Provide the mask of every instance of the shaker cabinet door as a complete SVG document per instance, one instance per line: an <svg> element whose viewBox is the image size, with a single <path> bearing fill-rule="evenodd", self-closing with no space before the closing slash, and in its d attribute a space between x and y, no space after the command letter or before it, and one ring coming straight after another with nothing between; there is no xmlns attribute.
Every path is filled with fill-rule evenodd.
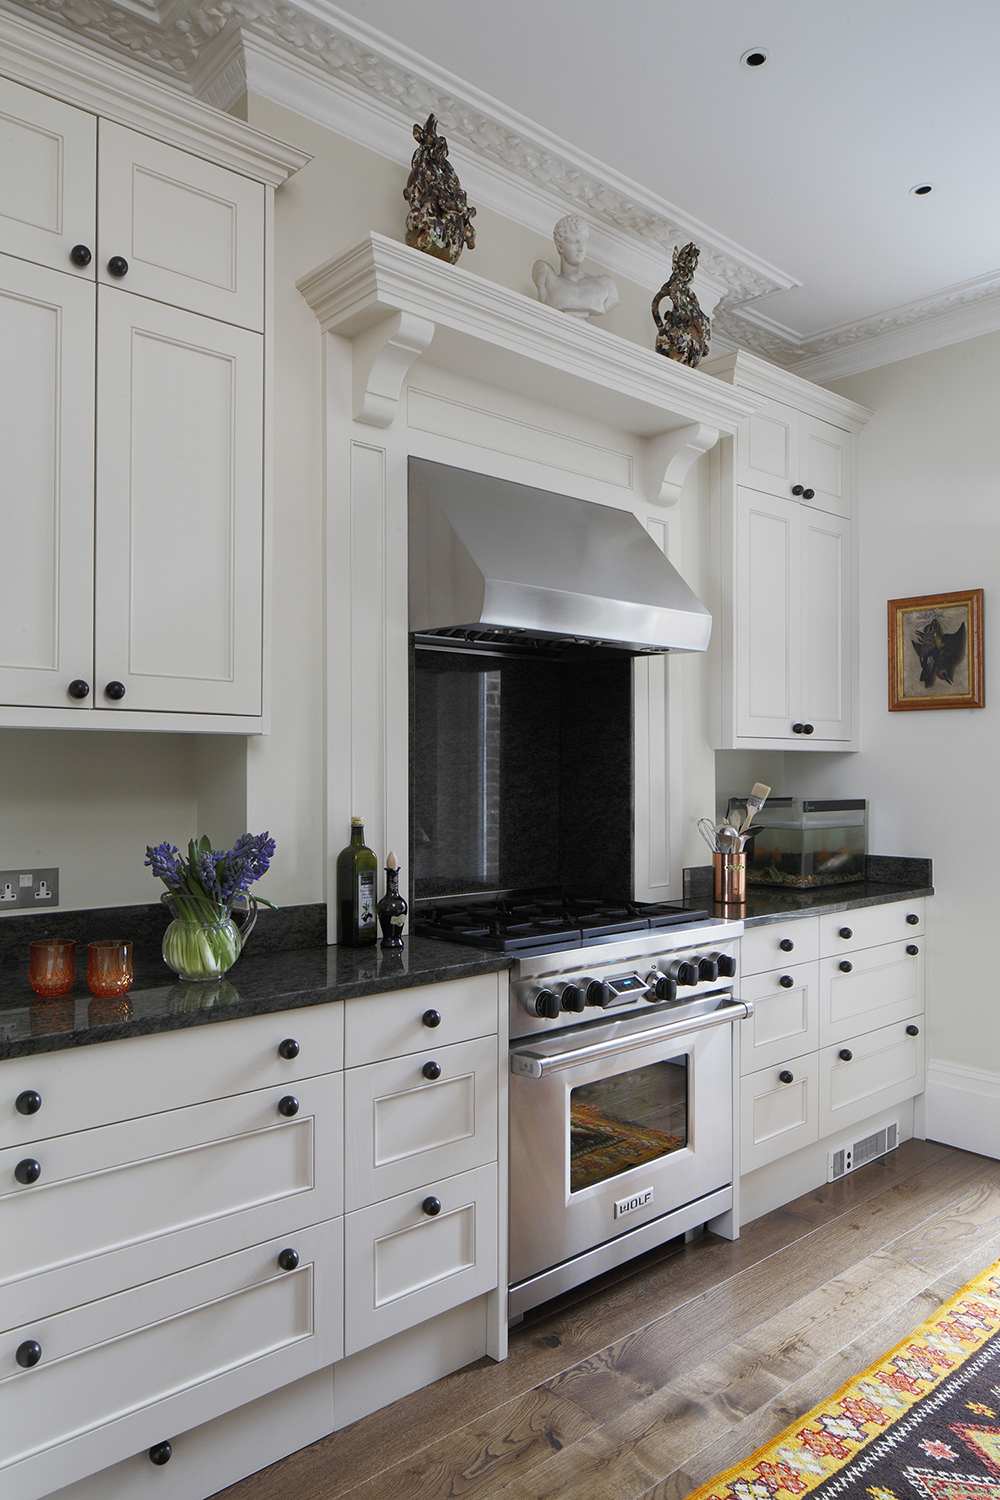
<svg viewBox="0 0 1000 1500"><path fill-rule="evenodd" d="M851 523L837 516L801 506L800 523L801 612L801 685L796 697L796 717L813 725L812 741L850 741L852 734L852 642L853 596L851 554Z"/></svg>
<svg viewBox="0 0 1000 1500"><path fill-rule="evenodd" d="M75 678L92 685L94 306L95 286L12 257L0 256L0 702L71 709L90 707L92 696L74 700L66 691Z"/></svg>
<svg viewBox="0 0 1000 1500"><path fill-rule="evenodd" d="M800 597L799 546L800 507L793 500L784 500L742 489L738 498L736 555L741 561L735 581L736 594L735 613L737 705L737 732L740 737L790 739L793 717L798 714L795 695L800 669L799 601Z"/></svg>
<svg viewBox="0 0 1000 1500"><path fill-rule="evenodd" d="M101 286L98 299L97 550L95 618L95 693L102 708L256 715L261 712L262 552L262 336ZM124 696L105 692L114 682L125 687Z"/></svg>
<svg viewBox="0 0 1000 1500"><path fill-rule="evenodd" d="M263 331L264 188L261 184L102 118L99 127L98 199L101 236L98 280L159 301L258 331Z"/></svg>
<svg viewBox="0 0 1000 1500"><path fill-rule="evenodd" d="M96 215L95 210L97 121L93 115L0 77L0 251L93 282L96 264ZM76 245L83 245L92 253L88 265L78 267L69 256Z"/></svg>

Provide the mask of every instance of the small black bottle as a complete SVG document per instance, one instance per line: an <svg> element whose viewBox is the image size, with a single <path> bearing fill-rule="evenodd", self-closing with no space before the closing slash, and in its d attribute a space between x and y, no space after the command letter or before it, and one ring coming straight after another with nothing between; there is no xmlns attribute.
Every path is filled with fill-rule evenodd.
<svg viewBox="0 0 1000 1500"><path fill-rule="evenodd" d="M408 909L407 903L398 890L399 869L395 854L391 850L387 857L385 873L387 885L386 892L378 904L377 912L383 935L381 943L382 949L403 949L402 929Z"/></svg>
<svg viewBox="0 0 1000 1500"><path fill-rule="evenodd" d="M377 936L376 907L376 881L377 861L375 855L364 843L363 817L351 817L351 843L338 855L336 871L338 925L338 942L348 946L367 946L375 943Z"/></svg>

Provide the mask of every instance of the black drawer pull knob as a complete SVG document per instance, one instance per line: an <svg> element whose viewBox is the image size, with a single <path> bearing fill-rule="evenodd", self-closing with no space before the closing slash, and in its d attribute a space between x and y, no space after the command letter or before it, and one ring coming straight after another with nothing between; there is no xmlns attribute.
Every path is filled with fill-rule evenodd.
<svg viewBox="0 0 1000 1500"><path fill-rule="evenodd" d="M919 1027L913 1024L910 1024L905 1028L906 1034L912 1037L919 1035Z"/></svg>
<svg viewBox="0 0 1000 1500"><path fill-rule="evenodd" d="M422 1211L427 1215L433 1217L439 1214L441 1209L441 1202L437 1197L429 1196L422 1201Z"/></svg>
<svg viewBox="0 0 1000 1500"><path fill-rule="evenodd" d="M26 1090L19 1094L15 1102L15 1108L20 1114L28 1116L35 1114L40 1110L42 1103L41 1095L36 1090Z"/></svg>
<svg viewBox="0 0 1000 1500"><path fill-rule="evenodd" d="M22 1368L31 1368L38 1364L42 1355L41 1345L36 1340L27 1340L19 1345L15 1354L16 1363Z"/></svg>
<svg viewBox="0 0 1000 1500"><path fill-rule="evenodd" d="M911 925L916 925L919 923L920 919L919 915L915 913L911 913L906 915L906 922Z"/></svg>
<svg viewBox="0 0 1000 1500"><path fill-rule="evenodd" d="M848 1062L853 1059L853 1052L848 1048L842 1048L839 1052L839 1058L843 1061Z"/></svg>
<svg viewBox="0 0 1000 1500"><path fill-rule="evenodd" d="M789 975L782 975L778 981L779 985L784 988L790 988L794 986L794 978Z"/></svg>
<svg viewBox="0 0 1000 1500"><path fill-rule="evenodd" d="M422 1023L424 1026L432 1029L438 1027L441 1023L441 1016L439 1012L430 1008L422 1014Z"/></svg>
<svg viewBox="0 0 1000 1500"><path fill-rule="evenodd" d="M38 1161L33 1159L25 1159L17 1163L14 1172L15 1179L22 1185L30 1185L36 1182L41 1176L41 1167Z"/></svg>
<svg viewBox="0 0 1000 1500"><path fill-rule="evenodd" d="M810 500L815 497L815 491L811 488L805 488L802 493L802 498L806 500Z"/></svg>
<svg viewBox="0 0 1000 1500"><path fill-rule="evenodd" d="M906 946L906 950L907 955L912 956L918 955L920 950L917 945L911 943Z"/></svg>
<svg viewBox="0 0 1000 1500"><path fill-rule="evenodd" d="M104 691L105 697L112 701L120 701L126 694L126 689L124 684L116 680L114 680L106 684Z"/></svg>
<svg viewBox="0 0 1000 1500"><path fill-rule="evenodd" d="M128 272L129 268L129 264L126 258L122 256L114 256L108 261L107 268L109 274L119 279L125 276Z"/></svg>
<svg viewBox="0 0 1000 1500"><path fill-rule="evenodd" d="M297 1251L293 1248L285 1248L279 1254L277 1258L278 1266L285 1271L290 1271L295 1269L299 1263L299 1256Z"/></svg>
<svg viewBox="0 0 1000 1500"><path fill-rule="evenodd" d="M77 700L82 700L89 696L90 691L90 687L89 683L81 679L75 679L68 686L67 691L70 697Z"/></svg>
<svg viewBox="0 0 1000 1500"><path fill-rule="evenodd" d="M794 948L794 942L790 939L786 937L779 942L779 948L784 952L791 952Z"/></svg>
<svg viewBox="0 0 1000 1500"><path fill-rule="evenodd" d="M850 961L845 960L840 962L838 966L841 972L846 973L852 972L853 966Z"/></svg>
<svg viewBox="0 0 1000 1500"><path fill-rule="evenodd" d="M429 1061L422 1066L422 1073L425 1078L432 1081L440 1078L442 1069L436 1061Z"/></svg>
<svg viewBox="0 0 1000 1500"><path fill-rule="evenodd" d="M286 1117L291 1117L297 1114L300 1106L298 1101L294 1096L288 1095L280 1099L277 1106L279 1113Z"/></svg>
<svg viewBox="0 0 1000 1500"><path fill-rule="evenodd" d="M170 1441L164 1441L155 1445L149 1449L148 1454L150 1460L154 1465L161 1466L167 1463L170 1459L172 1455L172 1447Z"/></svg>
<svg viewBox="0 0 1000 1500"><path fill-rule="evenodd" d="M851 939L853 936L853 930L849 927L846 926L839 929L839 935L842 939L847 940Z"/></svg>
<svg viewBox="0 0 1000 1500"><path fill-rule="evenodd" d="M87 266L91 263L92 257L92 253L86 245L78 244L71 249L69 257L72 263L78 267L82 268Z"/></svg>
<svg viewBox="0 0 1000 1500"><path fill-rule="evenodd" d="M297 1057L300 1051L300 1047L297 1041L292 1038L286 1038L279 1043L277 1051L280 1057L287 1060L291 1060Z"/></svg>
<svg viewBox="0 0 1000 1500"><path fill-rule="evenodd" d="M796 734L801 734L805 733L805 727L803 723L799 722L792 725L792 732Z"/></svg>
<svg viewBox="0 0 1000 1500"><path fill-rule="evenodd" d="M791 491L792 495L796 497L801 497L804 492L804 486L800 484L796 484Z"/></svg>
<svg viewBox="0 0 1000 1500"><path fill-rule="evenodd" d="M779 1072L779 1081L784 1084L791 1084L794 1080L794 1076L792 1072L786 1069Z"/></svg>

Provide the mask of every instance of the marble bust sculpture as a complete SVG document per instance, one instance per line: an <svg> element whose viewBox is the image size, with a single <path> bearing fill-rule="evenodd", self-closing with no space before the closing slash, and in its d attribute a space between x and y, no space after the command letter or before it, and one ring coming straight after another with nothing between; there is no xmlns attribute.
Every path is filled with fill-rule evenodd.
<svg viewBox="0 0 1000 1500"><path fill-rule="evenodd" d="M532 267L532 275L540 301L547 305L580 318L607 313L619 304L619 295L614 279L605 275L593 276L582 271L589 234L585 221L577 215L571 214L562 218L554 227L553 238L561 260L558 274L549 263L539 258Z"/></svg>

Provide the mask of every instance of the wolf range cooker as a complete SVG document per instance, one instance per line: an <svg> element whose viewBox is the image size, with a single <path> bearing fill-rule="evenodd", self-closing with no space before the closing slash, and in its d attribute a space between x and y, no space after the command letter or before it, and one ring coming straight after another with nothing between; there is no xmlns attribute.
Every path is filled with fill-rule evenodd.
<svg viewBox="0 0 1000 1500"><path fill-rule="evenodd" d="M721 1234L736 1237L733 1188L733 1022L752 1014L752 1006L733 997L736 945L744 924L657 903L589 901L535 893L510 893L499 899L430 905L418 916L418 932L509 952L512 958L510 998L510 1317L516 1321L526 1310L675 1236L709 1225Z"/></svg>

